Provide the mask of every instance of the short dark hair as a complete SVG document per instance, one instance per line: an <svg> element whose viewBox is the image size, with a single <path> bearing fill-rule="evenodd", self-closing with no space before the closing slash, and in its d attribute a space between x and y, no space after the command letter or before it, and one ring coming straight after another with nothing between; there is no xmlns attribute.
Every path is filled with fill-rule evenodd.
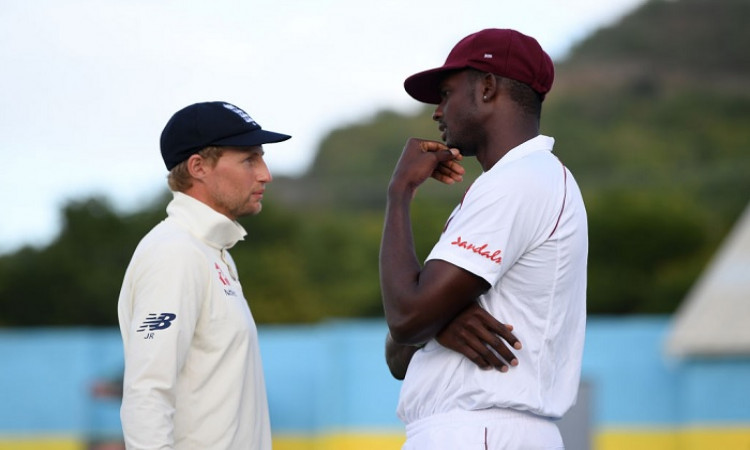
<svg viewBox="0 0 750 450"><path fill-rule="evenodd" d="M506 90L511 99L519 105L525 113L539 119L541 115L541 110L543 98L539 93L535 91L528 85L513 79L480 71L473 69L468 69L470 73L470 82L475 82L487 75L491 75L495 77L500 88Z"/></svg>
<svg viewBox="0 0 750 450"><path fill-rule="evenodd" d="M513 79L497 76L496 77L500 84L505 86L512 100L522 107L523 112L540 119L542 103L542 98L540 94L535 91L528 85Z"/></svg>

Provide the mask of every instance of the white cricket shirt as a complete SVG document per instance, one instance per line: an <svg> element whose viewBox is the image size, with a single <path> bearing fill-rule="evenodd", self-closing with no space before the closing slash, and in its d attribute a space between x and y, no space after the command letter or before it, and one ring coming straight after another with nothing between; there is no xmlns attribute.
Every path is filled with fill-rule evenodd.
<svg viewBox="0 0 750 450"><path fill-rule="evenodd" d="M247 234L240 225L195 199L182 193L176 193L167 208L168 217L148 233L137 246L125 276L119 299L118 311L125 356L124 390L121 417L127 449L173 449L271 450L270 420L256 327L236 274L236 268L227 250Z"/></svg>
<svg viewBox="0 0 750 450"><path fill-rule="evenodd" d="M485 279L492 287L478 299L481 306L501 322L514 325L514 332L524 347L513 351L520 363L505 373L494 370L482 370L462 355L443 347L433 340L413 356L402 386L397 414L407 424L434 414L460 410L476 410L490 408L508 408L527 411L546 417L560 417L574 404L579 383L584 340L586 311L587 218L580 191L572 175L552 153L553 139L546 136L537 136L510 151L488 171L477 178L451 216L440 239L427 258L444 260Z"/></svg>

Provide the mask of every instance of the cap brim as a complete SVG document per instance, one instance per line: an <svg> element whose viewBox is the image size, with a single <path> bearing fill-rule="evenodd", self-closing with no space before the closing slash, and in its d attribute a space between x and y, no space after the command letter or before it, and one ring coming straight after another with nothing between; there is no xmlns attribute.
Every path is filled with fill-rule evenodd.
<svg viewBox="0 0 750 450"><path fill-rule="evenodd" d="M461 67L443 66L438 68L427 70L413 75L407 78L404 83L404 88L409 95L418 101L430 104L439 104L441 101L440 88L440 84L447 74L465 68Z"/></svg>
<svg viewBox="0 0 750 450"><path fill-rule="evenodd" d="M249 132L225 138L212 142L211 145L224 146L256 146L265 144L282 142L291 138L292 136L261 129L257 129Z"/></svg>

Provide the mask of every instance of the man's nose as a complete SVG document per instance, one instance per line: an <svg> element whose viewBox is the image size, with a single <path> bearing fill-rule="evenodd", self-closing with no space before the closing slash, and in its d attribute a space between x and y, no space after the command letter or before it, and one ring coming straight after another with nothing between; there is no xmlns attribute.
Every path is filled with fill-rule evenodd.
<svg viewBox="0 0 750 450"><path fill-rule="evenodd" d="M434 121L438 121L442 116L442 110L440 105L438 105L435 109L432 115L432 120Z"/></svg>
<svg viewBox="0 0 750 450"><path fill-rule="evenodd" d="M260 172L258 176L258 180L264 183L270 183L273 179L272 175L265 161L264 160L261 169L260 167Z"/></svg>

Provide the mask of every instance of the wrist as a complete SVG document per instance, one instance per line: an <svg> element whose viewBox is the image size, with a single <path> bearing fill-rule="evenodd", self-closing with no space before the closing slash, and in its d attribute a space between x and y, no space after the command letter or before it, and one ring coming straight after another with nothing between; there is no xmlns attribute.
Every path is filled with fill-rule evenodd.
<svg viewBox="0 0 750 450"><path fill-rule="evenodd" d="M416 191L416 187L408 183L394 179L392 179L388 186L387 192L387 196L389 200L404 200L408 201L412 199L415 191Z"/></svg>

